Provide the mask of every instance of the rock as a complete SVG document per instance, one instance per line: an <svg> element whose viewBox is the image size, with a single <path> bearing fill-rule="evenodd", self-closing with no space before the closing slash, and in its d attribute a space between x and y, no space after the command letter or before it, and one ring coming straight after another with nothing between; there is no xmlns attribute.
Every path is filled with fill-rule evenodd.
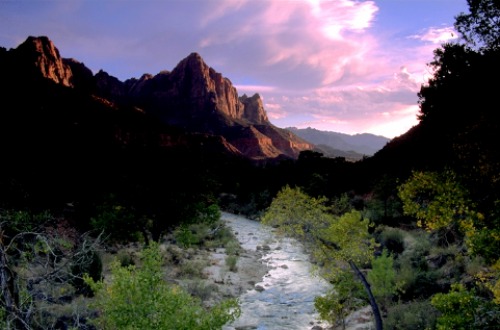
<svg viewBox="0 0 500 330"><path fill-rule="evenodd" d="M269 122L268 118L263 105L262 99L259 94L255 93L252 97L249 97L245 94L241 97L239 99L242 103L244 107L244 117L250 121L257 124L264 124Z"/></svg>
<svg viewBox="0 0 500 330"><path fill-rule="evenodd" d="M257 285L254 287L256 291L261 292L265 291L265 288L259 285Z"/></svg>
<svg viewBox="0 0 500 330"><path fill-rule="evenodd" d="M57 83L65 86L72 87L72 72L70 66L64 63L57 48L50 39L44 36L40 37L29 36L27 40L16 48L13 52L21 71L23 70L27 70L40 76L41 77L52 80Z"/></svg>

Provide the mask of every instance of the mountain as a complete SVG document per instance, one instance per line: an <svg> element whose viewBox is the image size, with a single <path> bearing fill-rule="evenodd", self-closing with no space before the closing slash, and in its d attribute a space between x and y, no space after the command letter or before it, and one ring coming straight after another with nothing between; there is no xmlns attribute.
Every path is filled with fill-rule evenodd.
<svg viewBox="0 0 500 330"><path fill-rule="evenodd" d="M244 95L240 97L231 82L206 64L198 53L193 53L178 63L172 71L163 71L154 76L146 74L139 79L130 79L122 82L103 71L96 73L97 94L114 102L138 107L169 125L181 128L187 132L200 133L223 137L228 143L244 156L256 160L270 159L283 157L297 158L300 151L312 149L312 145L285 130L271 124L264 109L261 97L257 94L250 97Z"/></svg>
<svg viewBox="0 0 500 330"><path fill-rule="evenodd" d="M389 141L391 140L385 137L366 133L362 134L348 135L348 134L326 131L322 131L312 128L300 129L293 127L288 127L286 129L298 136L311 143L316 145L319 149L329 153L333 153L348 158L354 158L361 159L363 155L370 156L374 154L385 146Z"/></svg>
<svg viewBox="0 0 500 330"><path fill-rule="evenodd" d="M238 97L237 91L230 81L205 63L199 54L193 53L181 60L171 72L163 71L155 75L145 74L139 79L132 78L123 82L103 71L98 72L95 76L84 64L72 59L63 59L50 39L46 37L30 37L14 50L2 50L2 65L22 79L48 79L61 86L72 88L82 93L87 93L114 107L132 108L159 119L162 123L180 130L188 134L201 134L212 139L217 138L230 153L236 153L253 160L264 160L284 158L297 158L301 151L312 149L312 145L285 130L272 125L268 119L259 95Z"/></svg>

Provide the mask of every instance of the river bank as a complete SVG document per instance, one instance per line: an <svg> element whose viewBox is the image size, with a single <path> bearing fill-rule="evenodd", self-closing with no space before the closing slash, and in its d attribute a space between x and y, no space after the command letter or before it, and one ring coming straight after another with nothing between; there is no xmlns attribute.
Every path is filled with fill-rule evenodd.
<svg viewBox="0 0 500 330"><path fill-rule="evenodd" d="M292 239L278 239L270 228L262 226L259 222L223 211L221 219L226 226L231 229L241 246L235 267L229 267L227 260L229 253L223 248L204 250L174 248L166 246L170 255L178 254L184 260L183 264L200 264L204 265L200 270L200 275L194 279L187 273L180 277L181 267L170 269L171 279L192 293L201 297L205 304L210 305L227 298L239 298L242 314L234 323L225 326L222 330L298 330L311 329L318 330L337 329L320 319L314 307L314 299L328 291L331 285L318 276L313 275L308 255L304 252L300 243ZM373 329L371 319L371 312L369 308L364 308L347 318L346 329L351 330Z"/></svg>

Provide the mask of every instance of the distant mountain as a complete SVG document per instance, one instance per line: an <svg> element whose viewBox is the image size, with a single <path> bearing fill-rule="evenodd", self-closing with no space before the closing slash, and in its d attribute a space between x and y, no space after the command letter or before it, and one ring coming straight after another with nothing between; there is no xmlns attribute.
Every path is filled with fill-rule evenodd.
<svg viewBox="0 0 500 330"><path fill-rule="evenodd" d="M391 140L385 137L367 133L351 135L341 133L326 131L322 131L312 128L300 129L293 127L288 127L286 129L328 153L335 153L341 156L344 153L346 158L356 158L360 159L364 155L371 156L384 147L389 141Z"/></svg>

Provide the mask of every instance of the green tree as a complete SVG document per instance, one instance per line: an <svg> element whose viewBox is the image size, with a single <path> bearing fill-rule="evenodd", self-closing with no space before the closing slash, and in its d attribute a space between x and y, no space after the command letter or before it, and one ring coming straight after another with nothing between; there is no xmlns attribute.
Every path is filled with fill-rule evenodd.
<svg viewBox="0 0 500 330"><path fill-rule="evenodd" d="M442 173L432 172L414 172L410 178L403 184L399 188L399 196L403 202L403 210L405 214L413 216L418 220L418 225L430 231L434 231L440 229L451 229L456 225L466 235L470 238L475 233L475 220L480 220L484 216L474 210L474 205L469 198L466 190L459 184L455 174L451 171L447 171Z"/></svg>
<svg viewBox="0 0 500 330"><path fill-rule="evenodd" d="M437 323L437 330L455 329L459 330L478 329L497 329L500 318L500 308L489 301L479 296L473 290L467 290L462 284L454 284L448 294L439 293L433 296L431 303L441 314L438 318Z"/></svg>
<svg viewBox="0 0 500 330"><path fill-rule="evenodd" d="M367 275L369 283L371 284L373 293L378 302L382 302L385 307L387 308L396 292L396 274L394 268L394 261L392 256L384 249L381 255L373 260L372 265L372 269Z"/></svg>
<svg viewBox="0 0 500 330"><path fill-rule="evenodd" d="M96 301L95 306L99 311L99 316L95 322L103 329L181 329L189 330L219 329L225 324L237 318L240 312L239 306L236 300L227 300L213 307L207 311L198 299L194 298L179 287L169 285L163 280L162 267L162 256L158 243L151 243L142 253L142 264L140 268L130 265L126 267L121 267L118 261L113 262L111 270L112 274L112 281L108 283L102 281L96 282L88 276L85 281L92 287L96 294Z"/></svg>
<svg viewBox="0 0 500 330"><path fill-rule="evenodd" d="M332 276L337 274L338 269L346 266L350 268L363 284L369 299L374 315L377 329L382 329L382 321L378 307L369 284L357 265L369 264L373 257L373 252L376 245L368 230L370 226L368 219L364 219L359 211L353 210L339 217L327 213L328 209L325 205L326 199L309 197L298 188L293 189L287 186L282 189L273 201L263 217L263 223L269 225L277 227L282 233L299 239L310 247L315 258L323 267L326 272Z"/></svg>

